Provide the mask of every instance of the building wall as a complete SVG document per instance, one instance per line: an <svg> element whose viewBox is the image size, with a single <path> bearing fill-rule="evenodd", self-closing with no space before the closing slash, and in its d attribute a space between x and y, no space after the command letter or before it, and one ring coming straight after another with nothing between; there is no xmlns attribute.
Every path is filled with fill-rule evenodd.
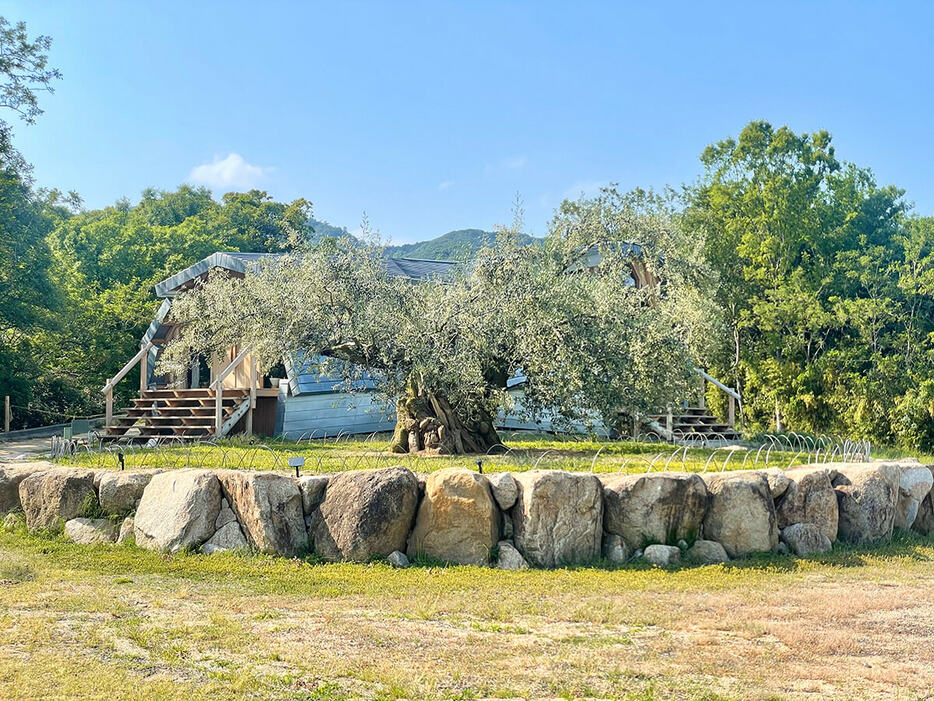
<svg viewBox="0 0 934 701"><path fill-rule="evenodd" d="M349 434L371 433L377 431L391 431L395 424L395 412L393 406L376 401L373 393L359 393L327 392L285 397L280 393L281 411L277 421L277 434L293 439L328 436L335 436L340 433Z"/></svg>
<svg viewBox="0 0 934 701"><path fill-rule="evenodd" d="M392 431L395 424L395 409L391 404L378 402L373 393L363 392L352 394L341 392L325 392L286 397L284 388L279 397L280 410L276 425L276 434L293 439L328 436L340 434L366 434L378 431ZM537 422L527 421L515 413L507 414L501 412L496 423L498 428L504 429L549 432L553 430L551 420L546 416ZM512 390L517 403L521 401L521 390ZM573 427L582 432L587 432L583 424Z"/></svg>

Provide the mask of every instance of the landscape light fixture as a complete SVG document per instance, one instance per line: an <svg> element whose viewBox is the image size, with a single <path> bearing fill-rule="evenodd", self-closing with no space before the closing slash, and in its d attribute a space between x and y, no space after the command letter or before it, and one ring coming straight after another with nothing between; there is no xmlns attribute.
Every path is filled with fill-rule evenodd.
<svg viewBox="0 0 934 701"><path fill-rule="evenodd" d="M304 457L298 456L288 458L288 462L289 466L295 468L295 474L296 478L300 478L300 468L304 467L305 461Z"/></svg>
<svg viewBox="0 0 934 701"><path fill-rule="evenodd" d="M483 470L482 469L482 459L480 458L479 457L476 461L477 468L479 473L482 474Z"/></svg>

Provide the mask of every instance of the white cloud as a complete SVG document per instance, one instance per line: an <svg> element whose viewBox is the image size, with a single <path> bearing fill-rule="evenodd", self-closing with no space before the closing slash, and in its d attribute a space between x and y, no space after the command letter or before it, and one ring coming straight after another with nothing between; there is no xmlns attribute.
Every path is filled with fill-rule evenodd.
<svg viewBox="0 0 934 701"><path fill-rule="evenodd" d="M454 182L449 180L445 180L438 184L437 189L439 191L443 191L447 190L453 186Z"/></svg>
<svg viewBox="0 0 934 701"><path fill-rule="evenodd" d="M243 157L236 153L230 153L226 157L216 156L212 163L199 165L193 168L189 176L189 182L203 184L216 189L248 189L259 186L273 170L272 168L249 164Z"/></svg>

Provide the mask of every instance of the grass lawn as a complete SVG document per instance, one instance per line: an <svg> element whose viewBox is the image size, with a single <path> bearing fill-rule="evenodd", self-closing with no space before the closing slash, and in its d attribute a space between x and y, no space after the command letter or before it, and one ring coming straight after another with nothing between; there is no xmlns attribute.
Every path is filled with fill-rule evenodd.
<svg viewBox="0 0 934 701"><path fill-rule="evenodd" d="M305 473L328 472L402 465L423 473L455 465L476 469L477 455L456 456L395 455L387 452L390 434L298 441L266 440L252 444L243 439L222 440L214 444L167 444L153 448L137 447L113 447L111 452L80 452L59 462L83 467L100 468L118 468L116 451L122 452L126 469L143 468L167 469L189 467L288 470L287 458L295 456L305 457ZM666 443L604 440L515 432L502 435L507 448L481 457L484 471L522 471L535 468L606 472L644 472L650 468L654 470L718 471L767 466L784 468L808 462L808 455L797 451L752 447L737 450L688 447L686 451Z"/></svg>
<svg viewBox="0 0 934 701"><path fill-rule="evenodd" d="M735 564L666 570L637 566L508 572L472 567L417 566L397 571L384 564L328 564L241 554L163 556L127 546L84 547L19 531L0 533L0 698L228 698L365 699L582 698L922 698L934 692L934 541L907 535L877 549L840 548L828 556L805 560L774 556Z"/></svg>

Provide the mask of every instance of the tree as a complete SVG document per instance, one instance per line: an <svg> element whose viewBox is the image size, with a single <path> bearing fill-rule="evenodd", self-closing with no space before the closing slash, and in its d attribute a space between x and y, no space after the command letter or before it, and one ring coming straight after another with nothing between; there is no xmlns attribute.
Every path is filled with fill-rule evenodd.
<svg viewBox="0 0 934 701"><path fill-rule="evenodd" d="M721 279L716 298L726 313L730 332L729 355L721 358L720 369L744 390L746 417L755 425L766 428L774 414L780 427L787 419L800 430L818 431L849 428L853 426L833 391L846 372L872 375L883 366L873 360L888 352L891 328L903 320L890 275L898 257L897 241L905 206L896 187L878 188L870 171L838 160L828 131L800 134L759 121L748 124L736 139L727 139L707 148L701 156L706 172L698 184L688 190L687 225L706 232L706 254ZM877 376L872 387L881 388L885 382Z"/></svg>
<svg viewBox="0 0 934 701"><path fill-rule="evenodd" d="M413 281L388 276L383 263L384 249L376 240L357 246L333 239L312 248L299 250L240 280L219 274L175 300L172 313L183 329L162 355L163 366L178 371L200 353L218 353L235 344L248 343L265 363L303 351L318 358L319 369L342 376L345 388L353 390L365 376L372 377L381 396L396 401L397 420L391 449L443 453L485 452L501 442L493 426L497 411L513 408L533 418L547 413L555 424L614 425L621 409L648 413L682 397L693 385L691 340L705 336L701 328L709 316L697 309L697 260L683 255L687 248L676 219L663 198L640 192L622 195L611 189L591 200L565 203L554 219L544 246L519 245L518 226L502 231L493 245L446 277ZM633 265L644 265L666 280L664 285L632 286ZM506 386L508 379L525 376L521 401L515 406ZM592 270L588 262L596 251L600 256Z"/></svg>
<svg viewBox="0 0 934 701"><path fill-rule="evenodd" d="M301 198L289 204L276 202L265 192L226 193L219 204L207 189L184 185L172 192L147 189L135 207L125 200L101 210L73 213L59 209L54 228L48 235L52 261L47 266L57 282L62 312L55 333L44 332L36 337L42 350L40 385L48 390L44 395L48 410L86 414L98 412L103 402L99 389L138 349L138 343L159 304L154 292L155 283L217 251L282 251L289 241L304 234L311 214L311 204ZM129 401L135 389L130 382L119 384L116 393L117 404Z"/></svg>
<svg viewBox="0 0 934 701"><path fill-rule="evenodd" d="M47 51L51 48L52 38L47 36L38 36L30 42L25 23L21 22L12 25L4 18L0 16L0 72L6 79L0 87L0 107L10 108L29 124L34 123L36 118L44 112L39 106L36 93L41 91L54 92L53 81L62 78L59 70L48 67Z"/></svg>
<svg viewBox="0 0 934 701"><path fill-rule="evenodd" d="M0 382L1 394L9 394L17 406L27 406L33 395L33 384L29 379L35 375L35 344L31 335L53 323L56 293L48 274L50 258L45 238L52 225L44 203L34 190L30 167L13 146L11 126L0 118ZM47 68L47 55L52 40L41 36L29 42L24 23L12 25L0 16L0 106L13 110L31 124L40 113L36 91L52 90L51 81L60 77L59 71ZM17 410L13 425L22 425L29 417Z"/></svg>

